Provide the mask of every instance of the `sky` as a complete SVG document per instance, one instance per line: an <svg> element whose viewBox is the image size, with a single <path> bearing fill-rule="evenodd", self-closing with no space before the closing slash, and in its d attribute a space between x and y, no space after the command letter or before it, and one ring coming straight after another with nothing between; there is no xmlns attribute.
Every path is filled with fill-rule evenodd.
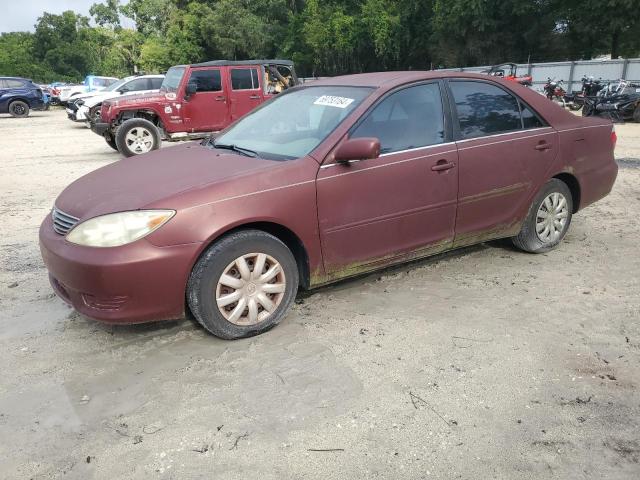
<svg viewBox="0 0 640 480"><path fill-rule="evenodd" d="M0 33L15 31L33 31L35 23L45 10L50 13L59 14L66 10L73 10L84 15L89 16L89 9L93 3L97 3L101 0L0 0Z"/></svg>

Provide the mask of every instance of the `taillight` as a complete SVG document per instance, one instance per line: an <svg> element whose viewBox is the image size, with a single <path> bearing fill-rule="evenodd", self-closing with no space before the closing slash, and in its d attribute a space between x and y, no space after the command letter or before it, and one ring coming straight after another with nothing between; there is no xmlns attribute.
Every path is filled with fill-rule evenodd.
<svg viewBox="0 0 640 480"><path fill-rule="evenodd" d="M615 126L612 126L611 137L612 148L615 149L617 141L617 135L615 130Z"/></svg>

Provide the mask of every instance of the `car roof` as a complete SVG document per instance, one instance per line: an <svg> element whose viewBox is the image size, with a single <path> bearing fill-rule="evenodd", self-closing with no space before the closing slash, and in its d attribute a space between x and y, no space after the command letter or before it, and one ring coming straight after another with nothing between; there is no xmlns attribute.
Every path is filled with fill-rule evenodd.
<svg viewBox="0 0 640 480"><path fill-rule="evenodd" d="M282 65L293 66L293 62L291 60L273 59L260 59L258 60L245 60L239 61L217 60L193 64L189 65L192 67L213 66L230 66L253 65L257 65L278 64Z"/></svg>
<svg viewBox="0 0 640 480"><path fill-rule="evenodd" d="M443 78L451 78L488 79L487 75L483 74L463 72L441 71L436 70L432 71L395 71L381 72L357 74L326 78L315 81L309 84L309 86L323 85L342 86L355 86L381 88L386 88L390 89L403 84L424 80L431 80Z"/></svg>
<svg viewBox="0 0 640 480"><path fill-rule="evenodd" d="M5 76L1 76L0 79L20 80L25 81L31 81L33 80L23 77L19 77Z"/></svg>

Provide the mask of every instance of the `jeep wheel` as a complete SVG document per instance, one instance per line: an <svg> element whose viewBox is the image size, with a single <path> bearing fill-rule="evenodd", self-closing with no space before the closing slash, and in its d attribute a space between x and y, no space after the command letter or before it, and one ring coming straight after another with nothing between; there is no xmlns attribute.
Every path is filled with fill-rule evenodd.
<svg viewBox="0 0 640 480"><path fill-rule="evenodd" d="M118 151L126 157L144 154L157 149L160 147L160 136L157 127L151 122L145 119L139 118L133 118L126 121L118 127L115 136L115 140Z"/></svg>
<svg viewBox="0 0 640 480"><path fill-rule="evenodd" d="M12 102L9 106L9 113L12 117L19 118L23 118L29 116L29 105L25 102L18 100Z"/></svg>

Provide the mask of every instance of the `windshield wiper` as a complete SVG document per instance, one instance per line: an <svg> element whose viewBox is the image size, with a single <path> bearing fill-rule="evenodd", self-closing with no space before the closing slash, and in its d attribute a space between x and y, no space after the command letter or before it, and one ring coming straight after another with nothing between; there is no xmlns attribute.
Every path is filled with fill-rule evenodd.
<svg viewBox="0 0 640 480"><path fill-rule="evenodd" d="M246 148L240 147L234 144L221 144L211 140L208 142L213 145L215 149L216 148L225 149L231 150L246 156L253 157L258 157L258 152Z"/></svg>

